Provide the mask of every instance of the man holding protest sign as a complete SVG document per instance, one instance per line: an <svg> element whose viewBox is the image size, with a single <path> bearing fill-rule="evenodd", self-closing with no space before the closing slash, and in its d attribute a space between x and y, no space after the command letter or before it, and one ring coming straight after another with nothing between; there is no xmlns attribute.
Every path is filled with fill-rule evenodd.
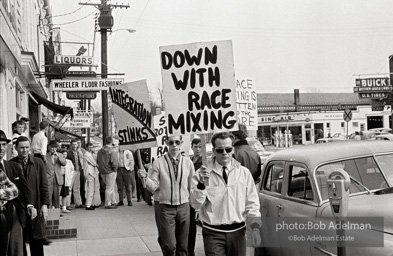
<svg viewBox="0 0 393 256"><path fill-rule="evenodd" d="M215 133L211 140L213 147L214 158L207 162L207 167L203 166L199 169L193 177L191 195L191 203L194 208L199 211L199 217L202 223L203 228L202 232L204 244L205 255L246 255L246 217L250 218L254 217L255 223L251 223L253 243L257 245L260 243L260 235L259 231L260 223L259 199L252 175L248 169L240 165L240 163L232 158L233 146L233 137L229 132Z"/></svg>
<svg viewBox="0 0 393 256"><path fill-rule="evenodd" d="M153 193L159 188L159 208L158 206L159 213L158 226L159 236L161 240L161 248L164 255L187 255L187 248L190 216L189 195L191 187L191 180L195 172L193 162L188 158L181 156L182 136L170 136L166 142L168 146L168 153L154 162L149 174L143 169L138 170L138 175L144 182L149 190Z"/></svg>

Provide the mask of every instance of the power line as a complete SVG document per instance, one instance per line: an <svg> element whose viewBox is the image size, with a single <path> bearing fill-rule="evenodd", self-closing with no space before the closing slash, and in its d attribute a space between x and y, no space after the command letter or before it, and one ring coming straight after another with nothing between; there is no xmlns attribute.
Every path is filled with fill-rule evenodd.
<svg viewBox="0 0 393 256"><path fill-rule="evenodd" d="M85 6L83 6L79 7L79 8L72 12L66 13L67 14L53 15L49 17L53 17L51 18L55 17L60 17L69 15L74 13L78 11Z"/></svg>
<svg viewBox="0 0 393 256"><path fill-rule="evenodd" d="M90 16L96 12L94 10L93 12L81 18L70 22L59 24L51 24L54 26L65 25L74 23L82 20L88 17L89 16Z"/></svg>

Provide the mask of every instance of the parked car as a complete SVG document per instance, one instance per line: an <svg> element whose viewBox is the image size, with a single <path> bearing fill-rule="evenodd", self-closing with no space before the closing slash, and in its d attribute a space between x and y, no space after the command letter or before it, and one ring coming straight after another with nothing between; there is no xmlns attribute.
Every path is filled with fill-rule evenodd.
<svg viewBox="0 0 393 256"><path fill-rule="evenodd" d="M264 164L266 160L273 152L267 151L264 147L260 142L258 139L249 137L250 138L246 138L247 142L248 142L249 146L257 152L261 159L262 164Z"/></svg>
<svg viewBox="0 0 393 256"><path fill-rule="evenodd" d="M302 147L296 147L277 152L268 158L263 169L263 175L261 187L259 191L261 217L304 217L311 219L332 217L332 212L329 201L327 179L335 168L339 168L345 170L351 178L349 190L350 191L348 211L348 216L365 217L384 217L384 228L372 231L379 234L383 232L384 247L346 247L346 255L392 255L393 247L393 207L391 203L393 199L393 148L389 142L383 141L348 141L310 145ZM338 248L326 246L322 240L317 246L309 247L296 247L264 248L266 251L264 255L336 255ZM268 236L276 236L275 232L262 232L262 241Z"/></svg>
<svg viewBox="0 0 393 256"><path fill-rule="evenodd" d="M393 134L380 134L382 135L377 135L376 138L376 140L388 140L393 141Z"/></svg>
<svg viewBox="0 0 393 256"><path fill-rule="evenodd" d="M369 131L361 131L360 133L362 141L363 140L375 140L376 138L376 136L383 134L389 134L388 132L384 131L383 132L379 131L373 131L367 130Z"/></svg>
<svg viewBox="0 0 393 256"><path fill-rule="evenodd" d="M335 140L332 138L319 138L321 139L317 139L316 142L317 144L324 143L332 142Z"/></svg>
<svg viewBox="0 0 393 256"><path fill-rule="evenodd" d="M334 135L333 133L332 139L343 140L345 139L345 135L341 133L335 133Z"/></svg>
<svg viewBox="0 0 393 256"><path fill-rule="evenodd" d="M369 129L368 131L373 132L388 133L392 133L392 129L390 128L371 128L373 129Z"/></svg>

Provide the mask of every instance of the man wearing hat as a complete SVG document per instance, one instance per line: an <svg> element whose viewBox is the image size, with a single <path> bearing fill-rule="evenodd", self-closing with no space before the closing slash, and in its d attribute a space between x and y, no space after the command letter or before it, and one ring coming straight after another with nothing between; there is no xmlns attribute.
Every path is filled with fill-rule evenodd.
<svg viewBox="0 0 393 256"><path fill-rule="evenodd" d="M22 255L24 246L23 239L23 229L26 224L26 216L29 215L29 218L34 219L37 215L37 211L33 205L33 195L30 189L19 165L16 163L4 160L4 156L6 151L7 145L10 141L2 130L0 130L0 175L5 173L9 180L14 183L19 191L18 197L7 202L4 206L4 214L6 218L8 236L8 245L6 246L0 245L4 249L8 247L8 255Z"/></svg>
<svg viewBox="0 0 393 256"><path fill-rule="evenodd" d="M46 159L45 159L47 152L47 148L48 140L46 136L45 137L45 133L49 124L47 121L41 121L39 127L40 125L40 131L36 134L33 137L31 145L31 149L33 156L41 158L45 163Z"/></svg>
<svg viewBox="0 0 393 256"><path fill-rule="evenodd" d="M63 175L61 167L66 165L66 160L62 154L58 154L57 151L58 147L58 143L53 139L48 145L49 151L46 155L46 169L48 181L49 192L50 206L54 206L56 208L60 208L60 194L61 188L63 184Z"/></svg>

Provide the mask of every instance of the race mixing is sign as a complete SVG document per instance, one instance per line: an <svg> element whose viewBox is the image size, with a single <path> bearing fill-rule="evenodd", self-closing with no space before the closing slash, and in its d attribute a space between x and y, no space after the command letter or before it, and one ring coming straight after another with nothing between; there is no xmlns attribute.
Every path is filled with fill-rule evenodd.
<svg viewBox="0 0 393 256"><path fill-rule="evenodd" d="M197 134L216 132L222 130L237 130L236 98L232 41L217 41L160 47L162 79L164 91L166 113L167 119L168 134L172 135Z"/></svg>
<svg viewBox="0 0 393 256"><path fill-rule="evenodd" d="M121 85L111 86L109 90L112 102L112 110L117 128L117 134L119 138L119 144L121 149L135 149L155 147L157 144L154 132L153 117L150 107L149 95L146 80L139 81L127 83Z"/></svg>
<svg viewBox="0 0 393 256"><path fill-rule="evenodd" d="M258 118L257 111L257 97L255 81L254 79L236 79L236 87L237 109L237 115L238 123L246 126L248 130L258 130L258 126L257 119Z"/></svg>
<svg viewBox="0 0 393 256"><path fill-rule="evenodd" d="M151 160L153 161L158 158L163 156L164 154L168 152L168 146L166 145L167 135L168 137L167 130L166 118L165 114L154 115L154 124L155 132L157 143L157 147L152 147L151 150ZM184 157L189 155L189 151L191 147L190 138L190 136L186 135L182 137L183 143L181 146L181 153Z"/></svg>

